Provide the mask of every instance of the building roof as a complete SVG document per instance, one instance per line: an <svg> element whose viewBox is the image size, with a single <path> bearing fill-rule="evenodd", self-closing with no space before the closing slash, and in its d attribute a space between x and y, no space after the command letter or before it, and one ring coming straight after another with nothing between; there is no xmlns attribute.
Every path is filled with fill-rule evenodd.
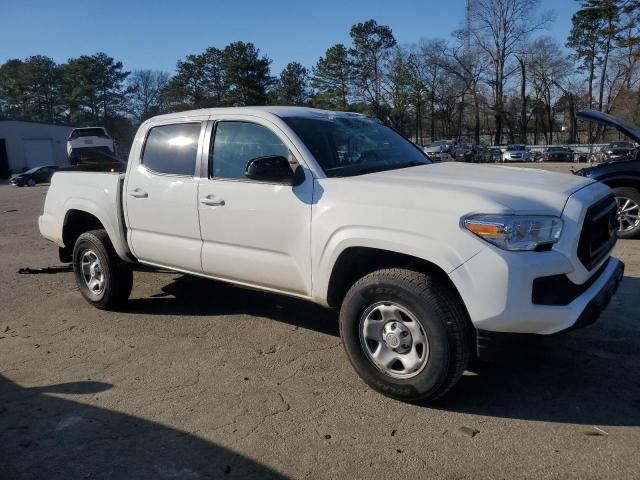
<svg viewBox="0 0 640 480"><path fill-rule="evenodd" d="M22 120L8 119L0 119L0 123L25 123L32 124L47 125L61 127L75 128L73 125L61 123L57 123L41 121Z"/></svg>

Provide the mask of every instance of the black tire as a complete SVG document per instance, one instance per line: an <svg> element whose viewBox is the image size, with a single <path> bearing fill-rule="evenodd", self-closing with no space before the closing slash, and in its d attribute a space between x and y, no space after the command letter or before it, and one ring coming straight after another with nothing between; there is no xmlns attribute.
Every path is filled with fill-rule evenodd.
<svg viewBox="0 0 640 480"><path fill-rule="evenodd" d="M415 271L403 269L383 269L368 274L353 285L346 295L340 310L340 332L348 358L359 375L370 387L383 394L404 401L431 401L443 396L458 382L466 367L471 353L472 339L471 330L465 308L449 288L436 282L431 276ZM367 309L379 302L389 301L401 305L407 309L417 318L427 337L429 349L426 364L421 371L411 378L396 378L382 371L368 358L360 339L360 322Z"/></svg>
<svg viewBox="0 0 640 480"><path fill-rule="evenodd" d="M35 180L30 178L30 179L27 180L26 185L30 187L32 187L36 185L36 184Z"/></svg>
<svg viewBox="0 0 640 480"><path fill-rule="evenodd" d="M636 205L640 205L640 190L630 187L618 187L613 189L614 191L614 195L617 199L621 197L632 200ZM640 237L640 223L633 228L629 230L625 231L618 231L617 235L619 239L620 238L626 239Z"/></svg>
<svg viewBox="0 0 640 480"><path fill-rule="evenodd" d="M133 278L132 269L118 257L105 230L100 229L86 232L78 237L73 250L73 267L77 285L85 299L92 305L100 309L114 309L123 305L127 300L132 290ZM98 293L90 290L85 280L82 268L82 261L85 254L90 251L94 253L99 262L104 280L104 285Z"/></svg>

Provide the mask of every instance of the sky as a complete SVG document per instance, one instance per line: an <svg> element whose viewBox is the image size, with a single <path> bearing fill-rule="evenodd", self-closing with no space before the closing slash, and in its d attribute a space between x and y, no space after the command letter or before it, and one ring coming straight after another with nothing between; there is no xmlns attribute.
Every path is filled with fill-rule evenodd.
<svg viewBox="0 0 640 480"><path fill-rule="evenodd" d="M42 0L0 0L0 64L11 58L23 58L38 54L49 56L59 63L80 55L103 52L123 62L126 70L150 69L174 72L177 61L188 54L201 52L210 45L221 48L231 42L240 40L252 42L272 60L272 74L278 74L289 61L297 61L308 67L314 65L327 48L336 43L349 43L349 31L352 24L372 19L391 27L399 44L411 44L422 38L449 38L453 30L463 25L465 0L297 0L238 0L140 1L104 0L100 1ZM577 8L576 0L541 0L541 11L553 10L555 19L549 30L542 33L557 38L563 45L571 26L571 17Z"/></svg>

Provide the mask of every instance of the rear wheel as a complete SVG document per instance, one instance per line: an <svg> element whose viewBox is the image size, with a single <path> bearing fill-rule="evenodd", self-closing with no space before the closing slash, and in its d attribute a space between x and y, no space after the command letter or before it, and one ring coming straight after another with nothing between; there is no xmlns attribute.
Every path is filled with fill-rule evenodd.
<svg viewBox="0 0 640 480"><path fill-rule="evenodd" d="M111 309L121 306L128 298L132 289L133 274L131 268L120 259L114 249L105 230L93 230L80 235L75 244L73 252L73 265L76 282L82 294L87 301L94 306L101 309Z"/></svg>
<svg viewBox="0 0 640 480"><path fill-rule="evenodd" d="M633 238L640 235L640 191L630 187L619 187L614 189L614 193L618 209L618 221L619 225L617 234L619 238Z"/></svg>
<svg viewBox="0 0 640 480"><path fill-rule="evenodd" d="M367 384L381 393L404 401L433 400L442 396L459 380L469 360L471 340L466 313L460 302L447 287L439 284L426 274L404 269L384 269L369 274L352 286L344 299L340 313L340 329L346 352L356 371Z"/></svg>

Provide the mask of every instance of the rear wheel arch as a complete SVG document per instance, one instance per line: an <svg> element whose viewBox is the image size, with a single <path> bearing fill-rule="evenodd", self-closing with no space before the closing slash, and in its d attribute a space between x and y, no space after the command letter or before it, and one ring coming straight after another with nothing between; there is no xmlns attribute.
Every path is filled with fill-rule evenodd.
<svg viewBox="0 0 640 480"><path fill-rule="evenodd" d="M640 191L640 179L628 178L612 178L610 179L602 179L601 182L613 189L621 187L633 188Z"/></svg>
<svg viewBox="0 0 640 480"><path fill-rule="evenodd" d="M59 256L62 262L71 262L74 245L79 236L86 232L93 230L105 230L103 223L94 215L83 210L71 209L66 212L62 232L62 239L64 246L60 248Z"/></svg>

